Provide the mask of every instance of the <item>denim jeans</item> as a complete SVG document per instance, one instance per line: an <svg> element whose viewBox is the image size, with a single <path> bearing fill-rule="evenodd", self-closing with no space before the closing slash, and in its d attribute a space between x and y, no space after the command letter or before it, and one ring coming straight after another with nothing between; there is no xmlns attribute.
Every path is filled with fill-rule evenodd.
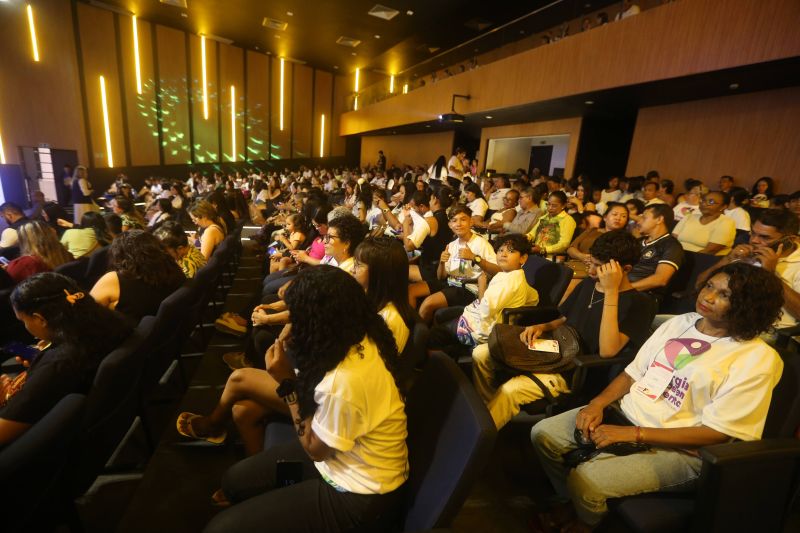
<svg viewBox="0 0 800 533"><path fill-rule="evenodd" d="M619 456L603 453L571 470L563 465L562 454L577 447L573 439L576 416L581 407L544 420L534 426L531 432L531 439L540 462L559 496L571 499L580 519L590 525L597 525L608 511L607 499L659 491L687 491L692 489L701 469L702 462L700 458L681 451L653 447L648 451L625 456Z"/></svg>

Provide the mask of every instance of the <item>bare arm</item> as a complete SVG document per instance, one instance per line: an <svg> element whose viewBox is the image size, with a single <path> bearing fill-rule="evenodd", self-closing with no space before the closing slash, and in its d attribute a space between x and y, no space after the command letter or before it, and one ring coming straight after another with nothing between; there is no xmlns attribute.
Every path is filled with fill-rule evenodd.
<svg viewBox="0 0 800 533"><path fill-rule="evenodd" d="M696 253L701 253L710 255L714 255L718 252L726 248L726 246L721 244L709 242L705 247Z"/></svg>
<svg viewBox="0 0 800 533"><path fill-rule="evenodd" d="M8 444L14 441L27 431L31 426L30 424L22 423L0 418L0 446Z"/></svg>
<svg viewBox="0 0 800 533"><path fill-rule="evenodd" d="M630 283L637 291L645 291L666 286L676 271L675 267L669 264L663 263L658 265L655 272L651 275Z"/></svg>
<svg viewBox="0 0 800 533"><path fill-rule="evenodd" d="M90 294L95 301L100 305L107 308L114 309L119 300L120 293L119 280L117 273L113 271L105 274L99 279L91 289Z"/></svg>

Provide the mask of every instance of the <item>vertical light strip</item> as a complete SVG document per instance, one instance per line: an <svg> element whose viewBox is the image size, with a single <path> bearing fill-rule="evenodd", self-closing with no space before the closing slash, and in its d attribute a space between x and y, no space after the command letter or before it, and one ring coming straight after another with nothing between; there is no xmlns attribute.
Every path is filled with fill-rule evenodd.
<svg viewBox="0 0 800 533"><path fill-rule="evenodd" d="M106 89L104 76L100 76L101 99L104 122L106 145L107 151L108 167L114 167L111 142L111 138L109 120Z"/></svg>
<svg viewBox="0 0 800 533"><path fill-rule="evenodd" d="M360 70L358 67L355 71L354 91L355 92L357 93L359 89L359 82Z"/></svg>
<svg viewBox="0 0 800 533"><path fill-rule="evenodd" d="M6 164L6 161L4 152L2 139L2 135L0 135L0 164Z"/></svg>
<svg viewBox="0 0 800 533"><path fill-rule="evenodd" d="M206 46L206 37L201 35L201 62L202 78L203 90L202 88L203 96L203 109L204 119L208 121L209 115L207 80Z"/></svg>
<svg viewBox="0 0 800 533"><path fill-rule="evenodd" d="M32 46L33 56L35 62L40 62L37 40L34 20L33 9L29 3L27 6L27 11L30 33Z"/></svg>
<svg viewBox="0 0 800 533"><path fill-rule="evenodd" d="M324 149L325 127L325 115L323 114L321 115L320 138L320 143L319 156L324 158Z"/></svg>
<svg viewBox="0 0 800 533"><path fill-rule="evenodd" d="M135 69L137 90L137 94L142 94L141 71L138 35L137 16L133 14L132 19L133 42L135 59Z"/></svg>
<svg viewBox="0 0 800 533"><path fill-rule="evenodd" d="M236 113L235 90L235 86L231 85L230 89L231 99L231 132L232 154L232 161L236 162Z"/></svg>
<svg viewBox="0 0 800 533"><path fill-rule="evenodd" d="M357 111L358 109L358 95L356 95L354 99L354 110Z"/></svg>
<svg viewBox="0 0 800 533"><path fill-rule="evenodd" d="M284 131L284 66L285 62L284 58L280 58L280 90L279 113L279 125L280 131Z"/></svg>
<svg viewBox="0 0 800 533"><path fill-rule="evenodd" d="M390 78L390 83L389 90L390 94L393 94L394 92L394 75L391 75Z"/></svg>
<svg viewBox="0 0 800 533"><path fill-rule="evenodd" d="M408 92L408 85L407 83L403 85L403 94L407 94Z"/></svg>

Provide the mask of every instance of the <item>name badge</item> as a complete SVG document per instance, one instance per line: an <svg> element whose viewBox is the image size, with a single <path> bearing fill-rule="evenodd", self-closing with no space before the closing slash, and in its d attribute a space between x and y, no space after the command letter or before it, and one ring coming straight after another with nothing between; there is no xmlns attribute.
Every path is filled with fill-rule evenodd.
<svg viewBox="0 0 800 533"><path fill-rule="evenodd" d="M673 369L656 361L654 361L648 369L644 377L632 386L634 391L644 396L652 402L655 402L664 392L671 382L673 375Z"/></svg>

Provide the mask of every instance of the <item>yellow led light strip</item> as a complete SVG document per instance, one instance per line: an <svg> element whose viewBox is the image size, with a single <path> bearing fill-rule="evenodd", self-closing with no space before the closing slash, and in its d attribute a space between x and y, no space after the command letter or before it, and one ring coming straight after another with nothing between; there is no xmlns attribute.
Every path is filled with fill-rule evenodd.
<svg viewBox="0 0 800 533"><path fill-rule="evenodd" d="M2 135L0 135L0 164L6 164L6 161L3 146L2 139Z"/></svg>
<svg viewBox="0 0 800 533"><path fill-rule="evenodd" d="M32 6L29 3L27 6L27 11L30 33L32 46L33 56L35 62L39 62L40 60L38 47Z"/></svg>
<svg viewBox="0 0 800 533"><path fill-rule="evenodd" d="M231 85L230 89L231 99L231 131L232 153L232 161L236 161L236 114L235 91L235 86Z"/></svg>
<svg viewBox="0 0 800 533"><path fill-rule="evenodd" d="M323 114L321 115L320 138L320 143L319 156L324 158L324 148L325 126L325 115Z"/></svg>
<svg viewBox="0 0 800 533"><path fill-rule="evenodd" d="M138 35L137 16L133 14L132 20L133 42L134 49L135 69L136 78L137 94L142 94L141 69L140 63L139 46Z"/></svg>
<svg viewBox="0 0 800 533"><path fill-rule="evenodd" d="M284 58L280 58L280 91L279 114L279 125L280 131L284 131L284 62L285 64Z"/></svg>
<svg viewBox="0 0 800 533"><path fill-rule="evenodd" d="M394 92L394 75L391 75L390 78L390 85L389 90L390 94L393 94Z"/></svg>
<svg viewBox="0 0 800 533"><path fill-rule="evenodd" d="M203 110L204 118L206 121L209 117L208 95L207 84L206 43L205 36L201 36L201 55L203 94Z"/></svg>
<svg viewBox="0 0 800 533"><path fill-rule="evenodd" d="M355 92L357 93L359 89L359 82L360 70L358 67L355 71L354 91Z"/></svg>
<svg viewBox="0 0 800 533"><path fill-rule="evenodd" d="M111 138L109 120L106 91L105 80L101 74L100 79L101 99L104 122L106 146L107 152L108 164L109 168L114 166L111 142Z"/></svg>

